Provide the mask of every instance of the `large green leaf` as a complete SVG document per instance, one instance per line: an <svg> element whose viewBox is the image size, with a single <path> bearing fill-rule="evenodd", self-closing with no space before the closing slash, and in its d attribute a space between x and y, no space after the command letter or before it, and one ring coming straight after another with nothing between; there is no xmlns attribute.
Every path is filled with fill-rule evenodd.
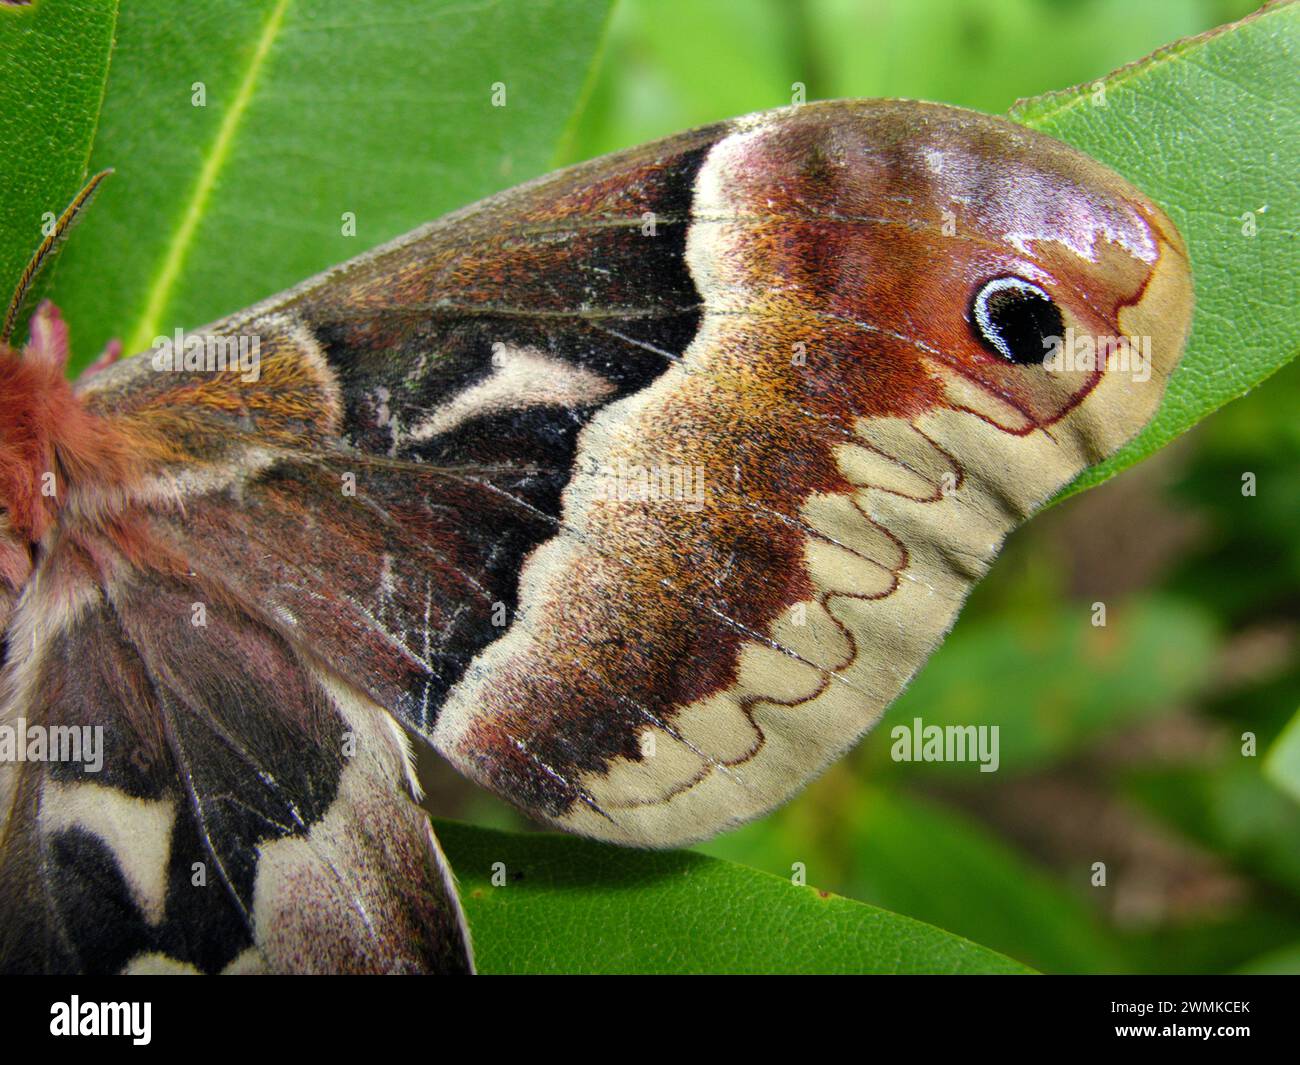
<svg viewBox="0 0 1300 1065"><path fill-rule="evenodd" d="M0 306L7 304L26 263L44 237L42 222L46 215L59 216L84 180L108 71L117 6L114 0L70 0L22 7L0 4L0 126L2 193L0 197Z"/></svg>
<svg viewBox="0 0 1300 1065"><path fill-rule="evenodd" d="M1167 210L1186 238L1192 260L1197 303L1191 340L1157 417L1137 439L1107 462L1084 473L1067 493L1095 484L1153 452L1223 404L1245 393L1300 353L1300 317L1296 313L1300 260L1297 212L1300 207L1300 80L1300 6L1289 3L1269 8L1241 22L1174 45L1102 79L1103 92L1092 84L1022 102L1011 112L1015 119L1075 145L1125 175Z"/></svg>
<svg viewBox="0 0 1300 1065"><path fill-rule="evenodd" d="M439 215L545 170L577 99L607 16L608 0L579 4L550 0L500 0L492 5L420 0L215 0L179 10L162 0L138 0L122 10L112 72L91 165L118 170L64 254L53 294L71 324L78 361L83 362L116 334L131 353L177 327L194 327L256 301ZM493 86L503 82L505 106L493 106ZM354 214L356 236L344 235L343 215Z"/></svg>
<svg viewBox="0 0 1300 1065"><path fill-rule="evenodd" d="M458 877L481 971L489 973L1013 973L1030 971L1004 956L923 923L740 866L688 852L635 852L566 837L508 834L439 821L436 830Z"/></svg>

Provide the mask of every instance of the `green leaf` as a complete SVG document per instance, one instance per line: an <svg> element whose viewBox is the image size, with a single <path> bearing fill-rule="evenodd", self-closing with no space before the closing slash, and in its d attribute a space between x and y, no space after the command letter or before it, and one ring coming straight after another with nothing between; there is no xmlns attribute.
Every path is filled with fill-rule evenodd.
<svg viewBox="0 0 1300 1065"><path fill-rule="evenodd" d="M1300 711L1298 711L1272 746L1264 762L1263 768L1265 776L1299 803L1300 801Z"/></svg>
<svg viewBox="0 0 1300 1065"><path fill-rule="evenodd" d="M488 973L1024 973L1030 970L997 953L923 923L749 869L693 853L634 851L567 837L509 834L440 821L436 831L457 875L481 971ZM501 886L492 885L494 866L505 879Z"/></svg>
<svg viewBox="0 0 1300 1065"><path fill-rule="evenodd" d="M382 5L359 0L215 0L178 11L163 0L140 0L122 9L115 58L91 165L118 170L64 254L54 294L69 321L79 363L92 356L115 334L130 353L150 346L155 335L197 326L259 300L440 215L545 170L580 93L607 14L608 0L578 5L551 0L503 0L488 4L390 0ZM356 236L344 235L344 215L355 215ZM504 84L504 106L492 105L495 84Z"/></svg>
<svg viewBox="0 0 1300 1065"><path fill-rule="evenodd" d="M111 0L72 0L24 7L0 6L0 144L4 145L2 195L0 199L0 304L7 304L31 255L44 238L41 221L47 213L57 217L75 196L84 180L109 67L117 5ZM25 330L25 323L19 323L19 337Z"/></svg>
<svg viewBox="0 0 1300 1065"><path fill-rule="evenodd" d="M1300 38L1300 6L1289 3L1268 8L1241 22L1178 43L1102 79L1103 97L1092 84L1021 102L1012 111L1012 118L1075 145L1126 176L1164 207L1186 238L1192 261L1197 304L1190 344L1157 416L1142 434L1107 462L1084 473L1064 494L1095 484L1147 456L1212 412L1268 377L1300 352L1300 318L1295 313L1300 266L1296 212L1300 202L1300 80L1296 76Z"/></svg>

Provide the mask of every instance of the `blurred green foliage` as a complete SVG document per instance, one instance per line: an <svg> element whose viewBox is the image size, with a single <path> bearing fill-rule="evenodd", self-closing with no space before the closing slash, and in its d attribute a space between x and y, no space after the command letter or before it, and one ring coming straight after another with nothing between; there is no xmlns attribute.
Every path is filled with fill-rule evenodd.
<svg viewBox="0 0 1300 1065"><path fill-rule="evenodd" d="M1173 41L1241 17L1260 5L1250 0L913 0L620 0L614 13L603 64L578 129L567 143L564 161L587 158L700 125L792 102L796 83L804 87L806 99L890 97L923 99L1003 113L1017 100L1094 79Z"/></svg>

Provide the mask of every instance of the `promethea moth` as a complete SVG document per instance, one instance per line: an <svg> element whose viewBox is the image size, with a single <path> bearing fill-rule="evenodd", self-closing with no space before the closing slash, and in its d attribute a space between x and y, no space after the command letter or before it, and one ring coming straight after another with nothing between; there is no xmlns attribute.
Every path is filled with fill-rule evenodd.
<svg viewBox="0 0 1300 1065"><path fill-rule="evenodd" d="M0 624L5 630L2 723L10 729L102 726L102 767L30 758L3 765L0 954L10 971L457 971L473 967L454 884L416 795L405 729L537 820L604 840L659 848L700 839L774 808L869 729L935 647L1009 530L1083 469L1113 452L1153 415L1188 331L1192 299L1187 251L1168 217L1115 174L1058 142L996 118L918 102L831 102L775 111L701 129L552 174L458 212L195 335L257 341L258 372L147 353L67 384L65 327L51 307L38 311L25 352L0 352ZM1047 359L1062 335L1141 338L1148 370Z"/></svg>

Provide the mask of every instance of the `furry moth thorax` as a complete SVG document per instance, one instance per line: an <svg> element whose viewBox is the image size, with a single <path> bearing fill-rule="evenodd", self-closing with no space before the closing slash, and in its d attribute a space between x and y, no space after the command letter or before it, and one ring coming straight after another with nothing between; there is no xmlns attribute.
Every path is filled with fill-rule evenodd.
<svg viewBox="0 0 1300 1065"><path fill-rule="evenodd" d="M66 376L67 329L54 306L43 303L30 323L30 340L21 352L0 343L0 580L10 598L19 592L31 573L34 550L55 525L61 508L73 492L93 488L98 495L125 481L130 451L115 431L85 409Z"/></svg>
<svg viewBox="0 0 1300 1065"><path fill-rule="evenodd" d="M148 470L174 451L155 433L124 420L111 420L90 411L67 374L68 328L57 308L47 301L41 304L29 323L29 339L21 351L0 343L0 629L39 559L57 534L74 537L79 531L120 538L123 530L115 524ZM132 553L148 552L144 545L136 545Z"/></svg>
<svg viewBox="0 0 1300 1065"><path fill-rule="evenodd" d="M103 456L95 422L76 398L66 375L66 327L52 306L45 304L31 322L31 340L20 353L7 346L0 347L0 502L12 534L33 543L40 540L54 520L60 501L60 483L66 488L73 470L78 478L117 472L102 470Z"/></svg>

